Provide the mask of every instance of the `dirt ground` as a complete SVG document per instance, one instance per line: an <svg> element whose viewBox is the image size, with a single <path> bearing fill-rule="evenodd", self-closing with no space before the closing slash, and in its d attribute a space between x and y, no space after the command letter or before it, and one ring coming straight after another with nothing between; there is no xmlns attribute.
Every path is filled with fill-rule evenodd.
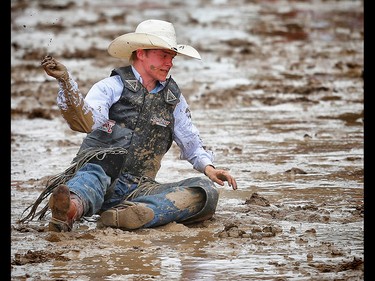
<svg viewBox="0 0 375 281"><path fill-rule="evenodd" d="M238 0L98 1L39 1L15 0L11 3L11 247L10 280L286 280L364 280L364 184L363 129L363 1L297 0ZM36 200L50 177L65 170L77 151L84 135L70 130L60 115L56 103L57 81L45 75L40 65L41 58L49 54L62 61L76 78L82 93L86 93L92 84L108 75L113 68L123 65L122 61L110 57L106 51L108 44L117 36L134 30L138 22L148 18L164 19L175 23L178 41L197 47L203 61L176 58L172 74L191 106L193 119L207 147L215 152L216 166L230 170L238 181L238 190L234 191L228 186L220 187L219 205L213 219L189 226L175 223L156 228L131 231L102 227L95 216L81 220L70 233L51 233L46 230L49 217L24 224L18 223L25 209ZM164 161L156 180L166 182L199 175L189 163L179 160L177 146L173 144Z"/></svg>

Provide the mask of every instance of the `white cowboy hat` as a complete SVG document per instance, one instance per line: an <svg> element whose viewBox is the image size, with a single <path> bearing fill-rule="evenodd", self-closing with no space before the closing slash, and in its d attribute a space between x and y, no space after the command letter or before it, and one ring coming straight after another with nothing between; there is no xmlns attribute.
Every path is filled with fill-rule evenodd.
<svg viewBox="0 0 375 281"><path fill-rule="evenodd" d="M172 50L180 54L197 59L201 59L201 57L197 50L190 46L177 44L176 39L176 35L174 27L172 23L160 20L150 19L142 22L138 25L134 33L130 33L122 35L114 39L108 46L108 52L112 57L124 59L129 59L133 51L140 49L165 49Z"/></svg>

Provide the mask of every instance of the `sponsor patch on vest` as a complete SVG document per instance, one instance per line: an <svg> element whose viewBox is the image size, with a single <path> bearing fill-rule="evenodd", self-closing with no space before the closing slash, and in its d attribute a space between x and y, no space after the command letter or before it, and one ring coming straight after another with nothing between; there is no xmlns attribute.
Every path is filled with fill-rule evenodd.
<svg viewBox="0 0 375 281"><path fill-rule="evenodd" d="M175 95L168 89L166 96L166 102L172 102L176 100L177 99Z"/></svg>
<svg viewBox="0 0 375 281"><path fill-rule="evenodd" d="M112 128L115 124L115 121L113 120L109 120L100 127L98 129L103 131L109 133L109 134L112 133Z"/></svg>
<svg viewBox="0 0 375 281"><path fill-rule="evenodd" d="M171 122L164 119L159 117L153 116L151 119L152 125L157 125L165 127L167 127L170 123Z"/></svg>
<svg viewBox="0 0 375 281"><path fill-rule="evenodd" d="M138 80L125 80L130 88L134 91L137 91L138 85Z"/></svg>

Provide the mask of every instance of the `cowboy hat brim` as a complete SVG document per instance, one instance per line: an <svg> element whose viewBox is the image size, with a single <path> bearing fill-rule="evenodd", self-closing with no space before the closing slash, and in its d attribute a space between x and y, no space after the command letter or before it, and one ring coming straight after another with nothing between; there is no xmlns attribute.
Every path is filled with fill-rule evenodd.
<svg viewBox="0 0 375 281"><path fill-rule="evenodd" d="M150 34L140 33L128 33L130 34L125 34L118 37L113 40L108 47L108 53L113 57L123 59L129 59L133 51L140 49L165 49L172 50L179 54L198 59L201 59L201 57L197 50L191 46L187 45L182 45L172 46L164 40L159 37Z"/></svg>

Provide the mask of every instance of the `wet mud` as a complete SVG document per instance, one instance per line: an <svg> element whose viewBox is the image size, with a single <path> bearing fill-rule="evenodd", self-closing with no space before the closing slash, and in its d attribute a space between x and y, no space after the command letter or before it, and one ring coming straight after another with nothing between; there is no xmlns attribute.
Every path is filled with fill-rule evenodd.
<svg viewBox="0 0 375 281"><path fill-rule="evenodd" d="M11 1L11 187L11 280L289 280L364 280L364 184L363 129L363 1L283 1L279 0L255 1L137 1L127 3L108 1L18 1ZM173 223L158 228L129 231L102 226L97 216L86 218L75 224L72 232L54 233L48 231L49 212L44 219L18 224L23 212L38 197L50 177L65 170L77 152L84 135L70 130L60 115L56 103L57 82L45 75L40 65L40 59L49 53L65 64L76 78L82 92L86 93L92 84L106 76L123 62L108 56L106 46L118 35L132 31L144 18L161 18L175 23L178 41L197 47L202 57L200 61L176 57L172 74L191 106L192 117L207 147L215 153L215 166L229 170L237 178L238 190L219 186L219 203L214 217L201 223L188 225ZM200 175L185 161L179 160L178 148L174 144L163 161L157 180L167 182Z"/></svg>

